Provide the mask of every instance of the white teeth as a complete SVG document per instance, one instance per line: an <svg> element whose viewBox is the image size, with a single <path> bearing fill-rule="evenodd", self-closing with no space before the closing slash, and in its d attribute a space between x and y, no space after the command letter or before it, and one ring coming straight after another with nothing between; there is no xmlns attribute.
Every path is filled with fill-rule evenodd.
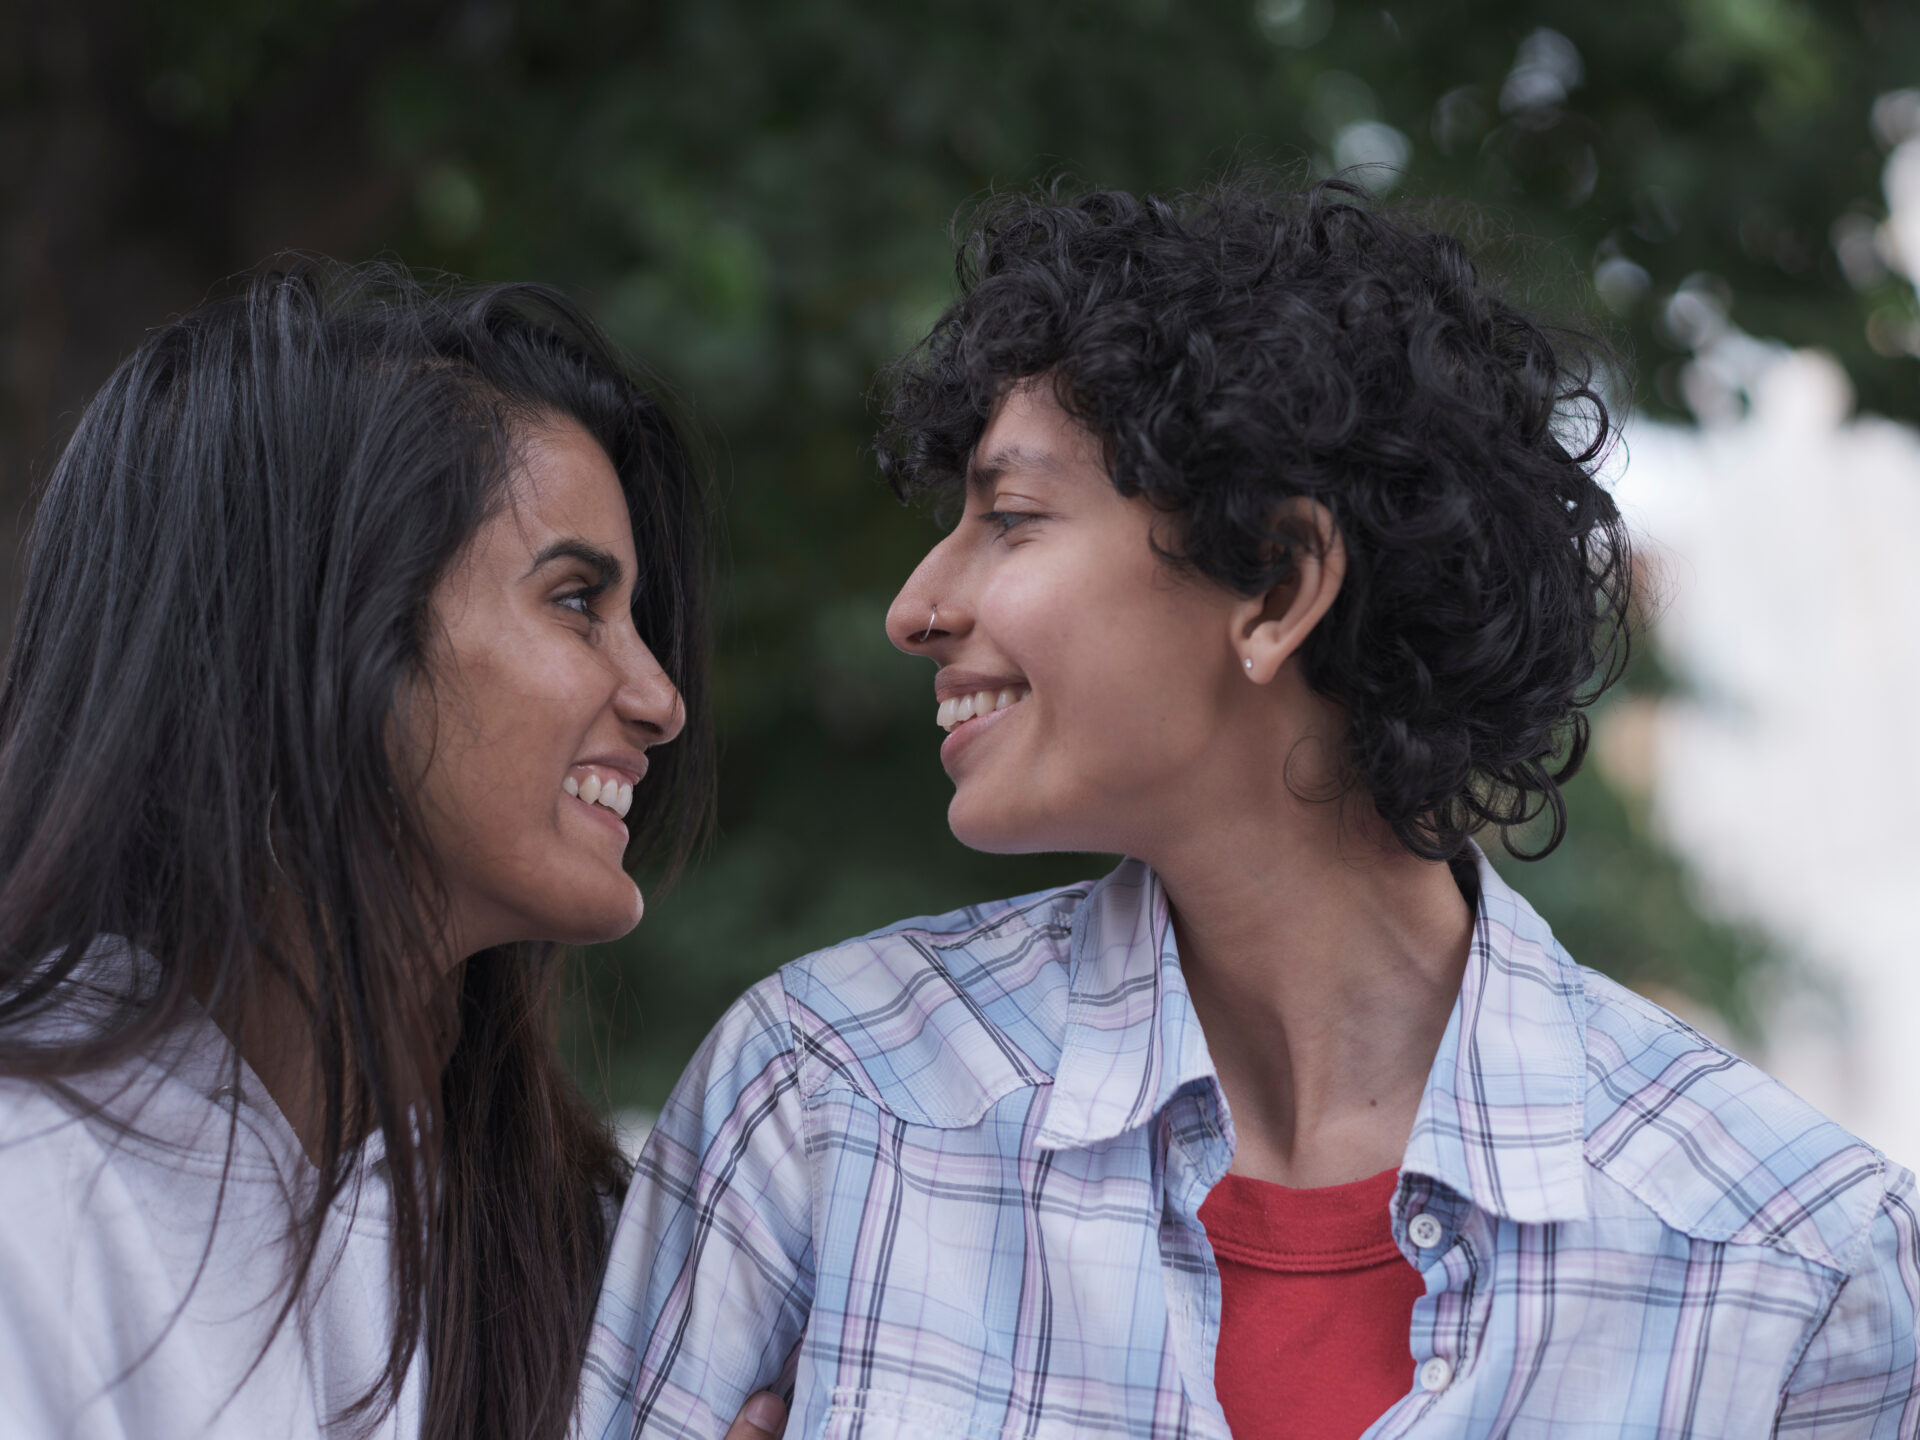
<svg viewBox="0 0 1920 1440"><path fill-rule="evenodd" d="M590 772L584 779L577 779L572 775L565 776L562 783L563 792L591 804L598 804L624 818L630 810L634 788L632 783L625 782L616 777L603 778Z"/></svg>
<svg viewBox="0 0 1920 1440"><path fill-rule="evenodd" d="M997 691L983 691L957 697L940 702L937 708L936 723L943 729L950 732L970 719L996 712L1023 701L1030 692L1024 687L1014 686Z"/></svg>

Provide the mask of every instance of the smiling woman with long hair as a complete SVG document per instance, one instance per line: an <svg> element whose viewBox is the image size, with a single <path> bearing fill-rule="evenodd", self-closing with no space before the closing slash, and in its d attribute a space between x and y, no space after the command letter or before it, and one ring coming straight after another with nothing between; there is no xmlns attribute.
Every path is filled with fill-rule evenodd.
<svg viewBox="0 0 1920 1440"><path fill-rule="evenodd" d="M8 1435L277 1436L357 1432L528 1440L565 1430L625 1161L557 1058L550 1003L561 946L625 934L643 908L626 864L650 856L671 870L695 842L711 803L711 751L705 719L705 502L677 430L591 323L556 292L526 285L427 293L396 268L274 271L152 333L85 410L39 501L0 705L0 1425Z"/></svg>

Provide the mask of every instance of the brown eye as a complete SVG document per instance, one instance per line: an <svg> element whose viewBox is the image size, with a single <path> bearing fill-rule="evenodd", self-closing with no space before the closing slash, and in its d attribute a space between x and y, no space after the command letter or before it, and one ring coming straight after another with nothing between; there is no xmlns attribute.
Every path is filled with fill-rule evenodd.
<svg viewBox="0 0 1920 1440"><path fill-rule="evenodd" d="M1005 535L1022 524L1040 518L1030 513L993 510L984 512L979 516L982 521L994 526L1001 535Z"/></svg>
<svg viewBox="0 0 1920 1440"><path fill-rule="evenodd" d="M594 607L594 603L604 591L604 586L590 586L556 597L555 603L585 617L592 623L599 623L602 618Z"/></svg>

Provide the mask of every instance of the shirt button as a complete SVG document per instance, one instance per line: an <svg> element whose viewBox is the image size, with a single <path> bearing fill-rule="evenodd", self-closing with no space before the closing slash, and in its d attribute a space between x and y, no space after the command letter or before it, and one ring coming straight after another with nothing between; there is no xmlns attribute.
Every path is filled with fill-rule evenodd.
<svg viewBox="0 0 1920 1440"><path fill-rule="evenodd" d="M1449 1385L1453 1375L1453 1368L1447 1360L1441 1357L1435 1356L1423 1363L1418 1372L1418 1381L1423 1389L1430 1392L1442 1391Z"/></svg>
<svg viewBox="0 0 1920 1440"><path fill-rule="evenodd" d="M1414 1216L1409 1223L1407 1232L1409 1238L1415 1246L1421 1249L1432 1249L1443 1240L1444 1232L1442 1225L1433 1215L1423 1212Z"/></svg>

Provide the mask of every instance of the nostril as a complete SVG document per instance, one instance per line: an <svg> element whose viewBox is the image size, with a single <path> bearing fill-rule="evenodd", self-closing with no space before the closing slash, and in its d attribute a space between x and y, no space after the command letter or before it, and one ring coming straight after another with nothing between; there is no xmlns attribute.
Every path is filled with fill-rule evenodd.
<svg viewBox="0 0 1920 1440"><path fill-rule="evenodd" d="M925 589L911 584L895 595L887 608L884 620L884 632L892 645L903 651L917 654L952 628L947 614L949 607L945 601L932 598Z"/></svg>
<svg viewBox="0 0 1920 1440"><path fill-rule="evenodd" d="M939 607L931 607L927 611L911 619L901 618L887 628L889 637L896 648L912 653L922 653L930 646L952 636L955 632L947 614Z"/></svg>

